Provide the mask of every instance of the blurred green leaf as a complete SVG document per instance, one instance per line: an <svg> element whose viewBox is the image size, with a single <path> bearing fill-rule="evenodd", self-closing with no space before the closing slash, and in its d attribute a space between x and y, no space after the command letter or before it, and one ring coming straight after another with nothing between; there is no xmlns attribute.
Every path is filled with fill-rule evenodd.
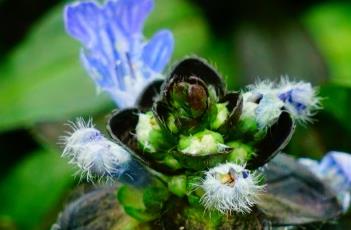
<svg viewBox="0 0 351 230"><path fill-rule="evenodd" d="M97 96L94 84L84 71L79 62L79 43L75 41L65 33L62 18L62 12L63 6L61 5L46 15L41 22L34 26L32 31L25 41L18 47L0 68L0 120L0 130L4 130L24 126L30 126L39 121L46 121L65 120L73 116L88 114L92 115L105 109L112 109L114 105L105 93ZM208 31L206 25L198 11L184 0L158 1L156 3L156 8L147 24L146 32L150 34L161 28L170 28L174 33L176 42L174 58L178 58L191 53L201 54L207 43Z"/></svg>
<svg viewBox="0 0 351 230"><path fill-rule="evenodd" d="M220 39L215 37L211 37L210 44L207 48L204 56L217 70L225 80L225 81L229 90L238 90L238 84L242 81L241 77L238 72L238 65L235 50L233 46L233 42L228 39Z"/></svg>
<svg viewBox="0 0 351 230"><path fill-rule="evenodd" d="M0 220L3 219L11 220L20 229L31 229L41 223L51 211L55 211L58 206L60 198L62 198L63 194L73 182L72 169L67 163L58 153L43 150L32 154L27 158L20 162L0 183L0 195L1 199L0 212ZM47 219L49 225L53 220ZM52 214L56 215L56 211ZM56 216L51 217L56 219Z"/></svg>
<svg viewBox="0 0 351 230"><path fill-rule="evenodd" d="M333 82L344 86L351 86L351 41L351 3L340 3L326 3L313 8L304 15L303 22L312 36L325 59L330 71L331 79Z"/></svg>
<svg viewBox="0 0 351 230"><path fill-rule="evenodd" d="M79 62L79 44L65 34L62 22L62 5L51 12L38 24L33 28L32 32L29 36L14 52L0 70L1 77L0 86L0 117L2 121L0 124L0 129L6 129L13 128L24 125L31 125L35 122L42 120L50 120L65 119L70 116L77 115L81 113L92 113L112 105L105 95L100 96L96 96L95 87L93 83L85 73Z"/></svg>
<svg viewBox="0 0 351 230"><path fill-rule="evenodd" d="M329 85L324 85L320 87L320 95L323 99L322 104L323 102L323 109L330 115L336 119L351 133L351 124L350 120L351 116L350 104L351 100L351 89L347 87L337 86L339 85L327 84Z"/></svg>

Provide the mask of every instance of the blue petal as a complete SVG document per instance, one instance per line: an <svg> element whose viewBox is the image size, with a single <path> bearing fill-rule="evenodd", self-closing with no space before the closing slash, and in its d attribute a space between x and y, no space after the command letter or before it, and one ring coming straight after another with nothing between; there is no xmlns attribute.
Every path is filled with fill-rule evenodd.
<svg viewBox="0 0 351 230"><path fill-rule="evenodd" d="M155 34L145 47L144 47L142 56L144 63L148 66L153 70L157 72L161 72L164 68L166 64L170 61L171 55L173 51L174 45L174 41L173 36L171 32L167 30L162 30Z"/></svg>
<svg viewBox="0 0 351 230"><path fill-rule="evenodd" d="M89 74L93 79L96 83L98 85L102 88L106 86L111 85L113 84L111 76L109 70L108 66L104 65L98 58L91 55L88 55L86 52L82 51L81 55L81 59L86 69L88 70Z"/></svg>
<svg viewBox="0 0 351 230"><path fill-rule="evenodd" d="M141 33L146 18L152 10L154 5L152 0L111 0L106 3L106 9L111 18L114 22L118 22L121 28L125 34L129 36Z"/></svg>
<svg viewBox="0 0 351 230"><path fill-rule="evenodd" d="M334 168L339 171L341 175L345 178L345 180L351 188L351 155L346 153L340 152L332 151L326 154L326 155L321 162L321 170L324 171L331 170L329 169Z"/></svg>
<svg viewBox="0 0 351 230"><path fill-rule="evenodd" d="M65 27L67 32L73 37L80 41L87 46L94 42L95 31L99 29L99 24L97 19L101 17L101 10L99 6L94 2L79 2L65 7L64 16Z"/></svg>

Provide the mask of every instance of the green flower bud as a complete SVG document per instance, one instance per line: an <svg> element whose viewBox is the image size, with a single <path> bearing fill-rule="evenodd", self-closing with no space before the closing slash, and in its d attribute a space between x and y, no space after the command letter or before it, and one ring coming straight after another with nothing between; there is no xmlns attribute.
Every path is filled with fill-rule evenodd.
<svg viewBox="0 0 351 230"><path fill-rule="evenodd" d="M197 118L204 114L207 109L207 103L208 97L207 92L203 85L195 83L181 82L176 83L172 86L171 95L171 104L174 108L175 113L180 116L184 117Z"/></svg>
<svg viewBox="0 0 351 230"><path fill-rule="evenodd" d="M176 124L176 120L174 116L175 115L170 114L167 120L167 126L171 132L175 134L175 133L179 133L177 132L179 131L177 126Z"/></svg>
<svg viewBox="0 0 351 230"><path fill-rule="evenodd" d="M176 169L180 169L181 167L181 166L177 160L171 155L168 154L163 160L162 162L169 167L176 170Z"/></svg>
<svg viewBox="0 0 351 230"><path fill-rule="evenodd" d="M141 188L137 188L126 185L122 186L118 189L117 196L118 201L123 207L125 212L132 217L141 222L145 222L153 220L159 218L161 214L163 206L168 199L170 194L167 188L164 183L157 179L154 179L148 186Z"/></svg>
<svg viewBox="0 0 351 230"><path fill-rule="evenodd" d="M167 141L164 133L157 122L157 121L152 113L153 112L149 112L144 114L142 113L139 114L139 119L138 123L136 127L136 136L138 141L146 152L154 153L161 149L163 149L168 146L167 145Z"/></svg>
<svg viewBox="0 0 351 230"><path fill-rule="evenodd" d="M204 211L203 207L198 207L200 206L195 207L189 206L191 207L186 207L184 210L184 218L185 218L188 225L193 227L189 228L190 229L237 229L234 224L230 225L229 224L225 225L224 224L222 228L221 222L225 221L225 219L229 219L222 216L224 215L215 210L208 210ZM230 226L232 227L227 227Z"/></svg>
<svg viewBox="0 0 351 230"><path fill-rule="evenodd" d="M184 197L182 196L186 195L187 189L187 177L184 175L179 175L181 176L176 176L172 177L168 183L168 188L171 192L180 197Z"/></svg>
<svg viewBox="0 0 351 230"><path fill-rule="evenodd" d="M238 129L237 131L244 134L250 134L250 136L258 131L258 125L255 118L253 117L243 117L245 118L241 118L238 124L237 129Z"/></svg>
<svg viewBox="0 0 351 230"><path fill-rule="evenodd" d="M124 210L128 215L141 222L146 222L157 218L160 214L156 212L148 212L143 200L143 194L144 196L143 190L125 185L118 189L117 198L119 202L123 207Z"/></svg>
<svg viewBox="0 0 351 230"><path fill-rule="evenodd" d="M260 140L266 135L267 131L268 130L259 128L258 124L255 118L253 117L241 117L241 118L238 123L235 130L234 130L232 138L238 138L248 140L250 140L250 142L254 143Z"/></svg>
<svg viewBox="0 0 351 230"><path fill-rule="evenodd" d="M195 155L199 156L204 155L208 155L222 152L227 146L224 145L224 141L222 135L216 132L214 132L209 130L206 130L199 132L191 136L181 136L180 141L179 139L178 149L180 152L185 153L191 155Z"/></svg>
<svg viewBox="0 0 351 230"><path fill-rule="evenodd" d="M238 164L244 164L254 155L254 151L252 147L250 146L237 141L235 141L227 143L227 145L233 148L232 152L230 153L228 157L228 161Z"/></svg>
<svg viewBox="0 0 351 230"><path fill-rule="evenodd" d="M223 125L227 119L229 115L229 112L227 107L227 103L218 103L217 105L216 103L215 115L211 117L211 121L210 125L211 129L217 129Z"/></svg>
<svg viewBox="0 0 351 230"><path fill-rule="evenodd" d="M202 207L200 200L203 195L204 195L205 191L199 186L201 183L203 179L202 180L202 175L197 175L193 176L189 176L187 177L186 186L188 202L192 205L190 206L198 206Z"/></svg>

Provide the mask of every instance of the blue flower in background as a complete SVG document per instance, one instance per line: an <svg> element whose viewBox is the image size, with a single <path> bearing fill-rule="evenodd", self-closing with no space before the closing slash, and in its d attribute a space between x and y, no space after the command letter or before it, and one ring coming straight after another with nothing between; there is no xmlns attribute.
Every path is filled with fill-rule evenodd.
<svg viewBox="0 0 351 230"><path fill-rule="evenodd" d="M167 30L160 30L147 42L142 33L144 22L146 18L153 8L153 0L108 0L102 6L93 1L78 2L66 6L64 15L65 25L66 29L70 36L80 41L84 47L81 52L81 59L86 69L99 88L108 92L116 103L121 108L135 105L137 97L147 84L156 79L162 77L161 73L171 57L173 50L174 42L173 37L171 32Z"/></svg>
<svg viewBox="0 0 351 230"><path fill-rule="evenodd" d="M351 201L351 167L350 169L351 161L351 155L343 152L331 151L326 154L320 162L306 158L301 158L299 161L303 164L309 167L309 168L313 173L324 181L337 193L337 197L345 212L347 211L350 205Z"/></svg>

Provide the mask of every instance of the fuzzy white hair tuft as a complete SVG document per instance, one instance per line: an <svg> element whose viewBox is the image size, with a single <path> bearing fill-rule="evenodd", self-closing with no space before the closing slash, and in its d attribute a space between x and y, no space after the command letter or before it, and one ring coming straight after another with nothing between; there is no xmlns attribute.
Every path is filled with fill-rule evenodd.
<svg viewBox="0 0 351 230"><path fill-rule="evenodd" d="M60 138L65 146L63 151L62 156L70 159L69 163L76 165L81 178L85 178L89 181L97 180L112 181L117 178L123 173L124 169L123 167L127 167L128 162L131 160L131 156L127 150L121 146L109 140L101 134L101 132L95 128L92 119L86 121L82 118L77 118L75 122L70 121L68 124L72 130L64 136Z"/></svg>
<svg viewBox="0 0 351 230"><path fill-rule="evenodd" d="M291 80L286 76L281 77L280 81L277 87L278 91L278 94L282 94L291 91L292 97L293 102L303 104L305 107L305 109L300 111L292 104L288 102L285 102L285 107L292 115L295 120L300 123L303 124L313 121L312 117L316 114L318 110L322 109L321 102L322 98L318 96L318 89L313 87L310 83L302 81L297 81Z"/></svg>
<svg viewBox="0 0 351 230"><path fill-rule="evenodd" d="M248 170L246 170L244 166L232 163L225 163L211 169L205 173L205 177L200 185L200 186L205 192L200 201L204 205L206 209L215 209L223 213L229 213L233 212L242 213L247 213L251 212L251 208L256 204L259 199L259 195L264 191L264 185L259 185L260 177L257 172L250 174ZM234 177L232 184L223 183L218 177L218 175L224 175L230 173L234 173Z"/></svg>

